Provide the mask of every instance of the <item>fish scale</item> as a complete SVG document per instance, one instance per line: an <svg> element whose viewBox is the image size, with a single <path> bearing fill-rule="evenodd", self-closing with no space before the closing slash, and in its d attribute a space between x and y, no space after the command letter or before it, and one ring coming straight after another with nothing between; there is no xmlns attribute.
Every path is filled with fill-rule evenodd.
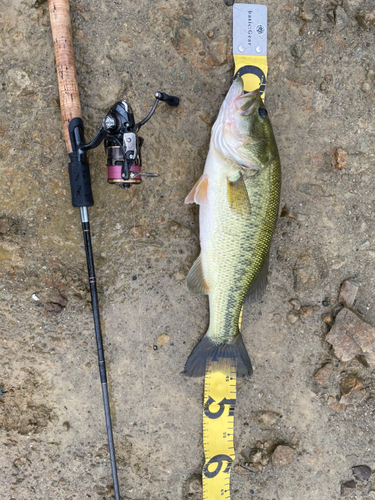
<svg viewBox="0 0 375 500"><path fill-rule="evenodd" d="M247 290L258 273L268 253L278 212L281 177L278 158L268 167L245 180L245 184L248 191L251 207L247 218L238 219L229 206L221 207L222 218L218 221L218 229L211 232L217 236L211 239L207 250L202 248L203 270L208 283L212 283L213 291L209 296L210 302L210 335L221 341L226 341L238 332L238 319ZM229 225L237 236L236 240L221 237L224 228ZM204 207L201 212L201 225L205 225L206 216L211 224L212 214L206 214ZM225 194L223 189L217 199L223 199Z"/></svg>

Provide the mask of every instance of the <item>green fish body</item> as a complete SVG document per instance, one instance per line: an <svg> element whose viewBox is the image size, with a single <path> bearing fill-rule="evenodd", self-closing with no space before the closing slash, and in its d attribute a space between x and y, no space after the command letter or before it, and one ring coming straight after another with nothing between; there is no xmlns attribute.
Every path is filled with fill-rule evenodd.
<svg viewBox="0 0 375 500"><path fill-rule="evenodd" d="M186 203L194 202L200 204L200 233L201 253L191 269L187 278L187 289L194 294L207 294L209 298L210 322L207 333L191 354L185 367L185 373L189 376L204 376L207 359L226 361L231 358L236 359L238 375L252 375L252 366L239 330L239 318L245 299L251 303L260 299L266 289L269 251L279 209L281 178L280 162L276 143L268 115L258 91L243 94L242 79L237 79L232 85L222 105L217 119L213 127L209 151L203 174L186 199Z"/></svg>

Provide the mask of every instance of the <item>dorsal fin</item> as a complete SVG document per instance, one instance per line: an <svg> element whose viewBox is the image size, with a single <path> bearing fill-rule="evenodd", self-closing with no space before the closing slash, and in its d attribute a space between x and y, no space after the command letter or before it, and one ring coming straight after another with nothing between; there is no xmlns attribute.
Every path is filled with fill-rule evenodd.
<svg viewBox="0 0 375 500"><path fill-rule="evenodd" d="M202 175L198 180L188 195L185 200L185 204L194 203L200 205L207 201L207 197L208 179L206 175Z"/></svg>
<svg viewBox="0 0 375 500"><path fill-rule="evenodd" d="M194 263L189 272L186 281L186 286L188 291L193 294L209 294L209 288L204 278L201 258L200 254Z"/></svg>
<svg viewBox="0 0 375 500"><path fill-rule="evenodd" d="M262 297L265 292L267 285L268 281L267 277L268 275L269 261L269 255L268 254L255 280L251 285L247 293L245 300L245 304L250 304L259 301Z"/></svg>

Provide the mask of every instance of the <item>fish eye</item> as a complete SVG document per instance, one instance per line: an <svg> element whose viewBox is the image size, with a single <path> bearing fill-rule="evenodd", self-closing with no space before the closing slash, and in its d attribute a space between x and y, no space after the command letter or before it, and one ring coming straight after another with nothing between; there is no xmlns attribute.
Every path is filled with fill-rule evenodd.
<svg viewBox="0 0 375 500"><path fill-rule="evenodd" d="M268 114L266 109L264 108L259 108L258 113L261 118L265 118Z"/></svg>

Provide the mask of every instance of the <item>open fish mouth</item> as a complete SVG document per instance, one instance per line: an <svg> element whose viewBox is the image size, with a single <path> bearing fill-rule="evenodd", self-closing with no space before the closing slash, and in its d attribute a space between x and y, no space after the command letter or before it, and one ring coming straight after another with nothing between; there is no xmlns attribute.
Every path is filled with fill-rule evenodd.
<svg viewBox="0 0 375 500"><path fill-rule="evenodd" d="M226 110L226 116L230 115L238 111L244 115L249 115L253 113L255 109L254 103L260 95L259 89L249 92L244 93L243 85L243 81L241 77L237 77L232 84L230 89L222 106L222 108Z"/></svg>
<svg viewBox="0 0 375 500"><path fill-rule="evenodd" d="M256 102L260 96L260 92L259 89L254 90L254 91L242 94L238 96L234 99L234 105L235 109L239 111L239 113L243 115L250 116L256 109Z"/></svg>
<svg viewBox="0 0 375 500"><path fill-rule="evenodd" d="M258 166L249 160L248 156L243 149L245 145L250 139L245 131L242 130L241 123L243 119L243 115L251 115L257 107L257 102L260 94L258 89L247 93L243 93L243 81L239 76L232 84L224 101L220 109L218 117L213 126L211 138L212 144L218 152L220 152L223 156L232 160L247 169L258 170Z"/></svg>

